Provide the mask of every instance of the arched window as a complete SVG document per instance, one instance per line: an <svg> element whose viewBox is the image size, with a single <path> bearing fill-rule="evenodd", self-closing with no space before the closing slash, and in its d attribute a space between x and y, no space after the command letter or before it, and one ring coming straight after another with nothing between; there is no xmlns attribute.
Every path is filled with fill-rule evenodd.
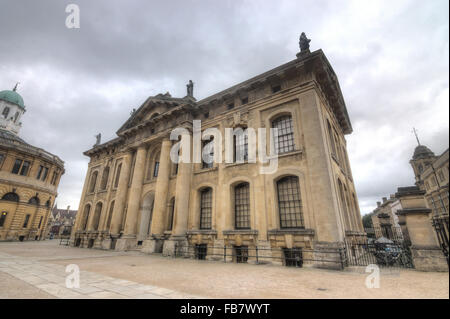
<svg viewBox="0 0 450 319"><path fill-rule="evenodd" d="M91 207L90 204L87 204L85 207L82 222L82 230L86 230L88 221L89 220L89 216Z"/></svg>
<svg viewBox="0 0 450 319"><path fill-rule="evenodd" d="M113 214L115 201L112 201L110 205L110 208L107 220L106 229L107 230L109 231L111 224L112 216Z"/></svg>
<svg viewBox="0 0 450 319"><path fill-rule="evenodd" d="M101 190L105 190L107 187L108 180L109 176L109 173L110 169L108 165L107 167L105 167L103 171L101 183L100 188Z"/></svg>
<svg viewBox="0 0 450 319"><path fill-rule="evenodd" d="M114 184L114 188L117 188L119 183L119 181L121 170L122 164L119 164L117 168L116 173Z"/></svg>
<svg viewBox="0 0 450 319"><path fill-rule="evenodd" d="M102 203L100 202L98 203L97 203L95 208L94 215L93 226L93 230L98 230L100 219L102 208Z"/></svg>
<svg viewBox="0 0 450 319"><path fill-rule="evenodd" d="M233 134L234 154L234 161L237 162L244 162L248 160L248 133L246 128L242 128L240 127L233 130Z"/></svg>
<svg viewBox="0 0 450 319"><path fill-rule="evenodd" d="M168 230L172 230L173 229L173 225L175 210L175 197L173 197L170 201L169 213L168 220Z"/></svg>
<svg viewBox="0 0 450 319"><path fill-rule="evenodd" d="M19 202L19 197L16 193L12 192L5 194L2 198L2 200L15 202Z"/></svg>
<svg viewBox="0 0 450 319"><path fill-rule="evenodd" d="M304 224L302 208L302 204L298 177L294 176L288 176L281 179L277 182L278 204L279 213L280 219L280 228L303 228Z"/></svg>
<svg viewBox="0 0 450 319"><path fill-rule="evenodd" d="M275 148L279 154L280 154L292 151L295 149L293 126L292 119L291 115L283 115L272 121L272 128L278 128L278 137L275 141Z"/></svg>
<svg viewBox="0 0 450 319"><path fill-rule="evenodd" d="M40 202L39 198L36 196L35 196L31 198L30 199L28 202L30 204L34 205L39 206Z"/></svg>
<svg viewBox="0 0 450 319"><path fill-rule="evenodd" d="M234 196L235 218L235 229L250 229L250 212L249 183L244 182L238 185L234 189Z"/></svg>
<svg viewBox="0 0 450 319"><path fill-rule="evenodd" d="M10 108L9 107L5 107L3 110L2 114L5 119L8 117L10 110Z"/></svg>
<svg viewBox="0 0 450 319"><path fill-rule="evenodd" d="M336 152L336 148L335 141L333 135L331 126L329 121L327 119L327 128L329 139L330 139L331 149L332 154L336 157L337 156Z"/></svg>
<svg viewBox="0 0 450 319"><path fill-rule="evenodd" d="M344 219L346 230L350 230L349 219L348 221L349 215L349 214L346 202L344 190L343 186L340 180L338 178L338 186L340 195L341 203L341 208L344 215Z"/></svg>
<svg viewBox="0 0 450 319"><path fill-rule="evenodd" d="M98 175L98 171L95 171L91 176L91 178L89 192L92 193L95 191L96 184Z"/></svg>
<svg viewBox="0 0 450 319"><path fill-rule="evenodd" d="M200 229L211 229L212 225L212 189L210 188L206 188L201 191L200 196Z"/></svg>

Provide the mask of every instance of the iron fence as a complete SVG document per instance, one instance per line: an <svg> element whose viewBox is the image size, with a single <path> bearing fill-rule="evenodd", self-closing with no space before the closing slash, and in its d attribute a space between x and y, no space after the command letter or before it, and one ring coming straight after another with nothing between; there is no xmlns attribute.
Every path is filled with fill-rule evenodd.
<svg viewBox="0 0 450 319"><path fill-rule="evenodd" d="M300 247L288 248L279 248L252 246L237 246L223 245L223 246L203 244L190 244L188 245L176 245L173 257L180 257L191 258L201 260L213 260L226 262L263 264L272 263L279 264L290 267L302 267L305 265L316 265L320 264L332 268L339 268L343 269L345 266L345 248L338 249L320 250L320 251L309 248Z"/></svg>
<svg viewBox="0 0 450 319"><path fill-rule="evenodd" d="M441 248L443 253L446 258L447 262L448 265L449 263L449 215L447 214L441 214L443 215L434 216L432 220L432 224L434 228Z"/></svg>
<svg viewBox="0 0 450 319"><path fill-rule="evenodd" d="M401 231L401 227L391 227L388 231L385 226L384 228L375 228L375 234L382 234L377 239L369 238L360 239L357 241L345 240L346 264L348 266L366 266L370 264L375 264L382 267L414 268L414 266L410 249L410 244L409 240L405 239Z"/></svg>

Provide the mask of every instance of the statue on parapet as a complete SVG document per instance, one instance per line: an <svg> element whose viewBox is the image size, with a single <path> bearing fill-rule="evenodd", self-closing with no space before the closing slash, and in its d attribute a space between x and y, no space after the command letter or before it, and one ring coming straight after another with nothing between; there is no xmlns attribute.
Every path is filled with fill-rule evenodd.
<svg viewBox="0 0 450 319"><path fill-rule="evenodd" d="M101 141L101 133L100 133L96 135L95 134L96 142L94 145L94 147L100 145Z"/></svg>
<svg viewBox="0 0 450 319"><path fill-rule="evenodd" d="M309 46L310 48L309 42L310 44L311 40L307 38L304 32L302 32L299 39L300 52L309 51Z"/></svg>
<svg viewBox="0 0 450 319"><path fill-rule="evenodd" d="M186 85L187 89L187 96L189 97L193 97L193 92L194 84L192 80L189 80L189 83Z"/></svg>

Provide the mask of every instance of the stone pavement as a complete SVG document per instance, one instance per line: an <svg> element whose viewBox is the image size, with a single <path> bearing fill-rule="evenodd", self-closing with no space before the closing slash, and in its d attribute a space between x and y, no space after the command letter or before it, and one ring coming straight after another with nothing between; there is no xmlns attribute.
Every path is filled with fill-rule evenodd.
<svg viewBox="0 0 450 319"><path fill-rule="evenodd" d="M80 271L80 288L66 288L66 277L71 274L66 272L66 266L51 264L36 260L38 258L16 256L0 252L0 271L8 274L37 288L57 298L70 299L95 299L99 298L104 299L122 299L126 298L141 299L187 299L202 298L202 297L187 294L168 289L150 285L141 284L131 281L110 277L87 271Z"/></svg>

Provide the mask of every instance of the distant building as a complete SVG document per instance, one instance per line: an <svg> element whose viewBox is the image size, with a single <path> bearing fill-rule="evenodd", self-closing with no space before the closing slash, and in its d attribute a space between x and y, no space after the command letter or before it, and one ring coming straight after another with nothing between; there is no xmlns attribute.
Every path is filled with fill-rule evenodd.
<svg viewBox="0 0 450 319"><path fill-rule="evenodd" d="M432 215L435 216L448 214L449 210L449 148L437 157L428 147L419 144L416 148L412 159L410 162L413 168L416 180L416 185L421 189L426 191L425 198L430 209L432 209Z"/></svg>
<svg viewBox="0 0 450 319"><path fill-rule="evenodd" d="M402 208L400 201L392 194L389 199L387 197L383 197L383 202L377 202L377 208L373 212L371 217L372 219L373 229L376 239L383 237L390 239L401 239L402 237L400 226L398 222L398 217L395 213Z"/></svg>
<svg viewBox="0 0 450 319"><path fill-rule="evenodd" d="M17 86L12 90L0 91L0 241L8 241L39 240L45 238L45 227L48 222L49 215L57 194L57 190L61 177L64 172L64 162L58 157L40 148L30 145L18 136L21 125L20 118L26 111L23 99L16 91Z"/></svg>
<svg viewBox="0 0 450 319"><path fill-rule="evenodd" d="M47 238L59 238L62 236L69 236L72 230L77 214L77 210L71 210L69 205L66 209L58 209L56 204L50 216L49 223L47 228L48 232Z"/></svg>

